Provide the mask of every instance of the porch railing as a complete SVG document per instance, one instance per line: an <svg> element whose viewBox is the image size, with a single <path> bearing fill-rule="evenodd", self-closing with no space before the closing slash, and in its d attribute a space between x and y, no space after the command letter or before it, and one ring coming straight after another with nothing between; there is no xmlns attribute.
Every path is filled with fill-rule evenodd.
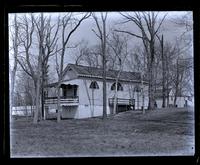
<svg viewBox="0 0 200 165"><path fill-rule="evenodd" d="M67 105L65 106L70 105L78 105L79 102L79 98L77 97L72 97L68 98L62 97L60 99L60 104L63 105ZM57 97L46 97L45 100L45 104L57 104Z"/></svg>
<svg viewBox="0 0 200 165"><path fill-rule="evenodd" d="M133 99L127 99L121 98L117 98L117 104L120 105L134 105L135 104L135 100ZM109 98L109 99L108 102L109 100L109 105L114 105L114 98Z"/></svg>

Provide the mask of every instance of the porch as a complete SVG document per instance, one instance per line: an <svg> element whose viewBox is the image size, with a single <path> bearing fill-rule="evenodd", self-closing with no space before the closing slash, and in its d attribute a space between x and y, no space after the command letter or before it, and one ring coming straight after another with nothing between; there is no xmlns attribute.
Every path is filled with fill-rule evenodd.
<svg viewBox="0 0 200 165"><path fill-rule="evenodd" d="M63 96L60 98L60 105L63 106L78 106L79 102L79 100L78 96L71 97L67 97L67 98ZM51 104L57 104L57 97L46 97L45 100L45 105L47 105L47 106Z"/></svg>
<svg viewBox="0 0 200 165"><path fill-rule="evenodd" d="M117 110L116 108L117 113L130 110L134 110L135 108L135 99L131 99L117 98ZM114 98L109 98L108 100L109 106L113 108L114 106Z"/></svg>
<svg viewBox="0 0 200 165"><path fill-rule="evenodd" d="M63 106L77 106L79 103L79 98L77 93L78 89L78 85L65 84L61 84L60 87L61 88L60 93L60 105ZM56 105L57 103L58 97L57 99L56 92L56 88L54 87L55 92L53 93L55 94L49 94L50 91L47 91L44 99L45 106L47 106Z"/></svg>

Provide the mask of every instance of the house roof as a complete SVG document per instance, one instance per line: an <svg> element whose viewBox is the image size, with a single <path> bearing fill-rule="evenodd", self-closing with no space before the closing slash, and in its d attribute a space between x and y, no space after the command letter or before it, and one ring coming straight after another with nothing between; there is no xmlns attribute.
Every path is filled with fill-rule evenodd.
<svg viewBox="0 0 200 165"><path fill-rule="evenodd" d="M102 77L103 73L102 68L93 67L80 65L72 64L68 64L66 68L64 69L63 76L68 73L67 72L67 71L72 70L76 73L78 77L95 78L102 79ZM123 71L120 73L119 80L119 81L130 82L141 82L141 73L139 72L133 72ZM106 79L109 80L115 80L119 71L115 70L107 70L106 73ZM49 87L53 87L57 85L57 83L52 83L47 85ZM144 78L144 84L147 84L147 80L148 79Z"/></svg>
<svg viewBox="0 0 200 165"><path fill-rule="evenodd" d="M80 77L97 78L102 78L103 72L102 68L93 67L78 65L72 64L68 64L64 71L64 74L66 74L67 70L71 69L70 68L76 72L79 78ZM141 82L141 73L137 72L133 72L123 71L120 73L119 80L120 81L130 81ZM119 71L115 70L107 70L106 73L106 79L116 79L117 75ZM145 79L144 81L146 81Z"/></svg>

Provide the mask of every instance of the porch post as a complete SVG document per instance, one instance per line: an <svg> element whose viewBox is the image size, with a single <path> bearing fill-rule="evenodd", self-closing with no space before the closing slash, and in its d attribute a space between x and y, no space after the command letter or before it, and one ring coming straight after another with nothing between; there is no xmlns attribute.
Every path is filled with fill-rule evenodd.
<svg viewBox="0 0 200 165"><path fill-rule="evenodd" d="M48 107L44 106L44 120L46 120L46 112L47 108Z"/></svg>

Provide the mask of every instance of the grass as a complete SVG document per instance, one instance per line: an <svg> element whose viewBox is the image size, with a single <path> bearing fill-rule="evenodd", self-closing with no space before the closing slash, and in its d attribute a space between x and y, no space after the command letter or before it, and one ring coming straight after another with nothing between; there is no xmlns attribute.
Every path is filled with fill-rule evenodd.
<svg viewBox="0 0 200 165"><path fill-rule="evenodd" d="M193 110L189 109L166 109L164 110L159 110L148 112L144 115L139 111L131 111L120 113L114 116L110 116L105 120L98 118L62 120L59 124L54 120L42 121L35 125L33 124L31 119L23 118L16 119L11 122L11 157L55 157L94 156L117 156L160 155L190 155L194 154L194 117Z"/></svg>

